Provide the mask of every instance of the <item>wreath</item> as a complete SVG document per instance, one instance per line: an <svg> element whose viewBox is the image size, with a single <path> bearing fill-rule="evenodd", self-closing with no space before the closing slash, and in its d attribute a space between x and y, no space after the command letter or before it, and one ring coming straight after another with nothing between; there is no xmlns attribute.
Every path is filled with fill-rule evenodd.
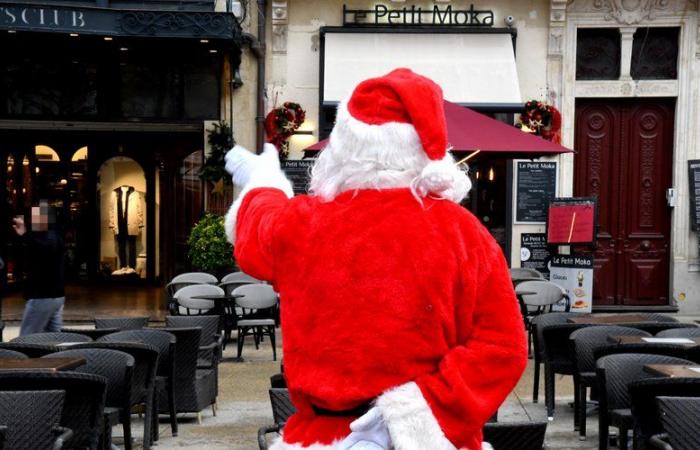
<svg viewBox="0 0 700 450"><path fill-rule="evenodd" d="M559 144L561 140L561 113L553 106L537 100L530 100L525 105L525 111L521 114L520 119L521 124L527 127L533 133L545 139Z"/></svg>
<svg viewBox="0 0 700 450"><path fill-rule="evenodd" d="M289 151L289 144L288 140L294 133L304 122L306 113L298 103L290 102L285 102L283 106L275 108L268 113L265 120L265 128L269 143L275 145L278 150L280 155L280 159L287 159Z"/></svg>

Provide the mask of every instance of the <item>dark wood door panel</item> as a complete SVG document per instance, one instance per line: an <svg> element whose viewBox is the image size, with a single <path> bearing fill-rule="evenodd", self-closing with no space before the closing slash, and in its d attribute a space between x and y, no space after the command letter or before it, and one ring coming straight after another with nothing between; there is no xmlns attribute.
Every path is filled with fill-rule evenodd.
<svg viewBox="0 0 700 450"><path fill-rule="evenodd" d="M594 271L593 294L593 305L614 305L616 301L614 294L618 275L615 268L617 259L614 254L608 254L600 252L596 252L594 256Z"/></svg>
<svg viewBox="0 0 700 450"><path fill-rule="evenodd" d="M668 269L669 268L667 255L661 254L656 257L645 255L628 254L624 259L626 264L624 280L624 289L621 303L625 305L656 305L668 303L668 284L661 280L667 280L669 276Z"/></svg>

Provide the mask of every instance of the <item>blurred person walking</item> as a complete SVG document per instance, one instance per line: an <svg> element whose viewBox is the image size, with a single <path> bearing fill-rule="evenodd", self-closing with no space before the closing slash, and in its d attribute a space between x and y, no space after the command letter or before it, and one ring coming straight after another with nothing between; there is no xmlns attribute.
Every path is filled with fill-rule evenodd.
<svg viewBox="0 0 700 450"><path fill-rule="evenodd" d="M27 230L23 216L16 216L13 221L13 228L22 241L23 247L22 251L26 276L24 292L26 303L21 324L20 335L44 332L57 332L63 327L63 312L65 299L64 292L64 243L56 228L56 218L54 209L49 206L47 201L41 200L39 206L31 207L31 231Z"/></svg>

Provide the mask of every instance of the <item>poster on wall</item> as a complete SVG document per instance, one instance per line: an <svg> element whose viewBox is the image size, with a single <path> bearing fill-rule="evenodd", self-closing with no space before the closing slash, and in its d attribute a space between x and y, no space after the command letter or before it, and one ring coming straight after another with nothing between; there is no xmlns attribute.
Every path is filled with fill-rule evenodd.
<svg viewBox="0 0 700 450"><path fill-rule="evenodd" d="M700 160L688 160L689 178L689 187L690 213L691 217L690 224L692 231L700 231Z"/></svg>
<svg viewBox="0 0 700 450"><path fill-rule="evenodd" d="M551 257L546 240L546 233L522 233L521 238L520 267L534 269L538 271L547 277L549 273L549 265Z"/></svg>
<svg viewBox="0 0 700 450"><path fill-rule="evenodd" d="M593 279L593 255L574 254L572 255L553 255L550 268L550 281L565 289L570 300L571 308L572 312L590 313L592 309ZM555 310L564 311L563 306Z"/></svg>
<svg viewBox="0 0 700 450"><path fill-rule="evenodd" d="M550 201L555 198L558 174L558 163L554 161L517 161L516 165L515 198L515 224L532 223L545 223L547 219L547 207Z"/></svg>
<svg viewBox="0 0 700 450"><path fill-rule="evenodd" d="M291 160L287 159L282 162L281 167L288 179L292 182L294 193L296 195L302 195L308 193L308 189L310 180L310 173L311 169L315 163L315 159Z"/></svg>

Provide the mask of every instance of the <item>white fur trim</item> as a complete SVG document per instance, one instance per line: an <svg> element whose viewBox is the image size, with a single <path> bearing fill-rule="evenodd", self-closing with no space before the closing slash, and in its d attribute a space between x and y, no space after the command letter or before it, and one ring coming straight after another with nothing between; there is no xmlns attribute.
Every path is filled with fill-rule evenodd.
<svg viewBox="0 0 700 450"><path fill-rule="evenodd" d="M395 450L456 450L455 446L447 439L442 430L417 384L412 381L389 390L377 398L375 404L380 410L390 433Z"/></svg>
<svg viewBox="0 0 700 450"><path fill-rule="evenodd" d="M284 442L280 436L269 448L269 450L336 450L340 448L340 443L343 441L336 441L330 445L320 444L313 444L310 446L305 447L298 444L292 444Z"/></svg>
<svg viewBox="0 0 700 450"><path fill-rule="evenodd" d="M230 242L235 244L235 231L238 211L246 194L256 188L266 187L279 189L289 198L294 197L293 189L291 184L279 167L264 167L254 171L251 175L250 181L242 190L227 212L225 219L225 229L227 237Z"/></svg>

